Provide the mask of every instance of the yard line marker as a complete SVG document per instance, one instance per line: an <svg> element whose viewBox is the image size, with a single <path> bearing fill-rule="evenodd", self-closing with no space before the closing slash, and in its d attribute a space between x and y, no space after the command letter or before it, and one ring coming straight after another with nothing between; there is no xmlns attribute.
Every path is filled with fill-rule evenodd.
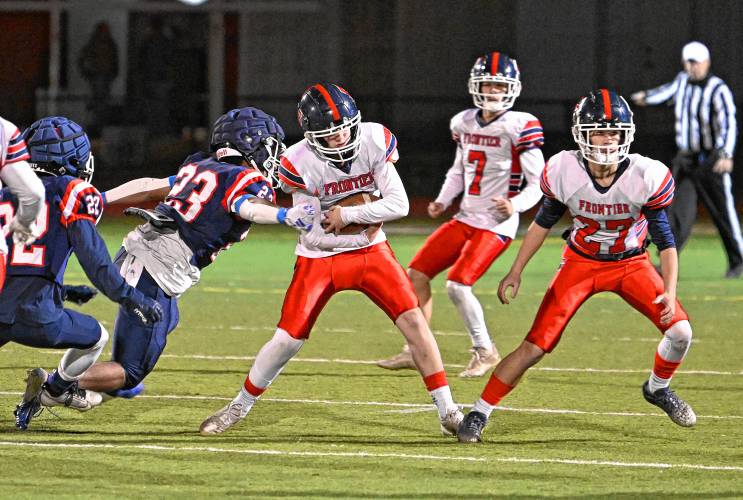
<svg viewBox="0 0 743 500"><path fill-rule="evenodd" d="M260 401L289 404L306 404L352 406L371 406L397 408L403 408L403 410L387 410L386 413L414 413L431 411L435 410L435 405L428 403L411 403L367 401L354 401L311 399L279 398L267 398L263 397ZM662 413L626 412L600 412L585 410L542 408L520 408L505 406L497 406L495 410L522 413L532 413L578 415L633 417L667 417ZM232 401L232 397L204 395L150 394L138 395L136 399L173 400ZM696 415L700 419L723 420L732 420L743 419L742 415ZM23 392L0 391L0 396L21 396ZM466 404L457 404L462 408L470 408L474 405Z"/></svg>
<svg viewBox="0 0 743 500"><path fill-rule="evenodd" d="M681 463L682 464L643 462L630 462L549 458L507 457L483 457L428 455L424 454L355 452L327 452L248 449L236 449L212 447L197 447L193 446L181 447L158 445L83 444L82 444L0 441L0 447L38 448L87 449L117 450L122 449L151 451L158 452L183 452L224 453L297 457L331 457L354 458L391 458L444 461L490 462L537 464L541 463L626 468L681 469L704 470L708 471L737 472L743 471L741 466L693 464Z"/></svg>

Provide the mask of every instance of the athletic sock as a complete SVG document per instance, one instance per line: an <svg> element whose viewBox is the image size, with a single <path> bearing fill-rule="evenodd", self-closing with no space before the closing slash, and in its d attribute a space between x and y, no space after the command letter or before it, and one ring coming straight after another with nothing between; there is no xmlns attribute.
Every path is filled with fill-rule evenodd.
<svg viewBox="0 0 743 500"><path fill-rule="evenodd" d="M688 321L684 320L676 323L666 330L662 339L659 344L655 354L654 365L648 381L648 389L652 392L669 387L671 379L688 352L691 342L692 334L691 327Z"/></svg>
<svg viewBox="0 0 743 500"><path fill-rule="evenodd" d="M488 332L483 310L480 303L472 291L472 287L453 281L447 281L446 286L449 297L457 309L471 338L473 347L481 347L493 350L493 344Z"/></svg>
<svg viewBox="0 0 743 500"><path fill-rule="evenodd" d="M673 362L665 360L656 352L655 357L654 366L648 381L648 389L652 392L669 387L672 376L680 364L680 362Z"/></svg>
<svg viewBox="0 0 743 500"><path fill-rule="evenodd" d="M449 411L458 408L454 402L447 380L445 371L442 371L426 376L423 379L429 393L437 409L440 419L444 418Z"/></svg>
<svg viewBox="0 0 743 500"><path fill-rule="evenodd" d="M509 385L503 382L493 373L490 377L481 395L481 398L477 400L472 410L485 414L488 418L496 406L515 386Z"/></svg>
<svg viewBox="0 0 743 500"><path fill-rule="evenodd" d="M48 376L46 383L46 389L49 394L54 397L58 397L69 389L74 384L74 380L65 380L58 370L54 370L54 372Z"/></svg>
<svg viewBox="0 0 743 500"><path fill-rule="evenodd" d="M253 392L260 392L257 395L251 394L247 388L249 384L249 380L246 378L245 386L241 389L237 396L233 399L233 403L238 403L242 405L241 410L241 416L245 416L251 409L255 403L256 403L263 391L264 390L255 390L256 388L252 387L250 388L256 391Z"/></svg>

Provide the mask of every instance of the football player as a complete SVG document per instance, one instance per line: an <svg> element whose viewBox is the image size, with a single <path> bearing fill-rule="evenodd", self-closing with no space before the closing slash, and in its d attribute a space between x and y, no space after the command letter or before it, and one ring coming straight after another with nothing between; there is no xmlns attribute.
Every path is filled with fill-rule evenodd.
<svg viewBox="0 0 743 500"><path fill-rule="evenodd" d="M458 436L461 442L481 441L481 432L494 408L515 386L526 371L556 347L566 326L579 307L593 294L606 291L615 293L653 322L663 335L655 355L654 367L642 388L644 399L665 411L674 423L686 427L694 426L696 417L691 407L668 388L671 378L686 355L691 342L692 330L686 313L676 298L678 258L665 210L673 199L674 181L668 168L659 162L629 151L635 130L632 113L625 100L613 90L599 89L581 99L574 111L572 132L579 151L563 151L550 158L541 176L541 186L545 199L527 233L509 272L499 284L498 297L505 304L518 293L523 269L545 240L551 228L567 210L574 219L560 267L547 290L530 331L523 342L496 367L479 399L460 426ZM660 252L662 277L655 271L645 250L648 232Z"/></svg>
<svg viewBox="0 0 743 500"><path fill-rule="evenodd" d="M9 232L13 234L14 242L30 244L35 240L37 231L33 223L41 211L44 201L44 187L40 179L31 169L27 162L29 156L26 145L20 132L14 124L0 117L0 189L4 183L18 201L17 214L10 223ZM0 292L2 291L6 273L6 265L8 248L4 236L0 241Z"/></svg>
<svg viewBox="0 0 743 500"><path fill-rule="evenodd" d="M491 338L485 320L482 306L471 288L498 257L508 248L518 228L519 214L531 208L540 200L539 176L545 164L541 149L544 139L541 123L533 114L510 110L521 91L520 74L516 60L503 53L492 52L477 59L470 73L469 90L476 107L461 112L452 118L450 126L457 149L454 163L447 173L438 197L427 206L430 217L438 218L461 193L459 212L430 236L409 264L408 272L427 322L431 322L432 308L431 279L449 267L446 285L447 292L463 321L472 343L472 357L459 377L480 377L500 361L500 355ZM409 349L406 345L400 354L379 362L378 366L388 369L415 368Z"/></svg>
<svg viewBox="0 0 743 500"><path fill-rule="evenodd" d="M141 324L154 325L162 318L163 312L159 305L125 282L112 262L105 245L95 227L103 212L103 202L100 194L89 182L93 174L93 158L88 137L78 124L64 117L48 117L35 122L22 135L30 153L30 165L39 175L45 189L45 201L35 223L40 235L32 245L14 241L5 234L11 248L8 257L6 290L0 297L0 345L10 342L41 348L68 348L52 375L34 369L29 374L23 400L16 410L16 426L25 430L41 406L67 406L85 412L100 402L100 395L80 389L77 381L99 356L109 337L108 332L95 318L63 307L63 299L83 304L96 293L87 287L66 287L63 282L67 262L73 250L90 281L109 298L118 303ZM2 190L0 206L4 230L18 208L18 198L6 189Z"/></svg>
<svg viewBox="0 0 743 500"><path fill-rule="evenodd" d="M392 252L383 231L377 228L354 235L336 235L350 223L370 225L405 217L409 207L404 187L394 165L398 158L396 137L379 123L364 122L354 100L346 90L333 83L318 83L305 90L298 105L298 120L306 138L288 149L281 158L279 177L283 190L293 193L294 206L310 200L325 211L326 236L320 234L319 213L311 231L301 235L296 248L297 259L293 278L285 296L280 319L274 336L259 351L241 390L234 400L201 423L200 432L206 435L222 433L244 418L259 398L306 341L319 314L333 295L342 290L358 290L367 295L387 314L406 338L415 361L437 408L442 432L453 435L463 415L453 401L436 342L426 323L409 280ZM383 198L364 205L340 207L337 202L356 193L372 193L378 190Z"/></svg>
<svg viewBox="0 0 743 500"><path fill-rule="evenodd" d="M134 397L143 390L142 381L153 369L165 347L168 335L175 329L179 321L178 298L200 280L200 270L211 264L219 252L244 239L253 223L284 223L299 230L310 230L314 214L312 207L303 203L291 209L274 207L275 193L270 181L283 148L284 132L274 117L256 108L247 107L229 111L217 120L212 130L210 152L199 152L186 159L175 176L162 179L147 178L134 180L103 194L107 203L136 203L151 199L164 200L151 211L135 209L131 212L148 221L128 234L115 260L124 279L143 295L158 303L164 312L162 322L142 324L135 312L121 308L115 321L112 360L94 364L80 380L79 387L102 394L104 400L114 397Z"/></svg>

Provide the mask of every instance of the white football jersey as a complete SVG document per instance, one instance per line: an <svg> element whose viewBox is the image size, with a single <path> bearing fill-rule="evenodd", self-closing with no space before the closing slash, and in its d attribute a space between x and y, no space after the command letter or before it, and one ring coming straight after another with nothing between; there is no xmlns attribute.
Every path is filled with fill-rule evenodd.
<svg viewBox="0 0 743 500"><path fill-rule="evenodd" d="M656 210L669 206L674 196L674 181L669 169L660 162L638 154L630 154L627 159L628 164L608 189L599 189L590 175L579 151L562 151L549 159L541 178L541 187L545 195L566 205L573 219L569 243L580 252L590 255L605 255L621 253L642 247L648 231L648 223L642 212L643 207Z"/></svg>
<svg viewBox="0 0 743 500"><path fill-rule="evenodd" d="M380 123L363 122L358 126L361 137L359 154L351 163L347 170L343 170L316 156L305 139L291 146L283 153L279 170L279 177L282 189L293 192L294 204L302 203L304 197L309 196L319 198L321 209L325 211L342 199L354 194L362 192L375 193L388 175L387 169L395 169L391 164L398 160L397 141L394 135ZM340 253L339 251L323 251L306 244L301 234L296 249L296 255L308 257L323 257ZM384 232L380 228L371 244L376 244L387 240Z"/></svg>
<svg viewBox="0 0 743 500"><path fill-rule="evenodd" d="M436 201L448 206L459 193L463 193L459 211L454 218L475 227L490 230L509 237L514 237L518 226L519 214L535 205L542 198L539 186L539 176L544 166L544 160L540 149L545 142L542 127L537 118L531 114L517 111L508 111L483 127L478 120L478 109L472 108L459 113L452 118L450 126L453 138L458 146L455 161ZM514 208L514 214L505 221L492 212L494 196L510 198ZM522 192L521 186L525 178L528 183Z"/></svg>
<svg viewBox="0 0 743 500"><path fill-rule="evenodd" d="M11 163L23 160L28 160L29 156L27 150L25 142L22 138L19 129L12 123L0 117L0 170L7 163Z"/></svg>

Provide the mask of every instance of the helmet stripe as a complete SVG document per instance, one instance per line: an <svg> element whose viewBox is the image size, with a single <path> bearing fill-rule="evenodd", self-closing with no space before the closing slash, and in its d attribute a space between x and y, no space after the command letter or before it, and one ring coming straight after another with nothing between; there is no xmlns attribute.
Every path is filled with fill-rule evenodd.
<svg viewBox="0 0 743 500"><path fill-rule="evenodd" d="M490 71L491 75L494 75L498 73L498 68L500 57L500 53L498 52L493 52L491 55L491 67Z"/></svg>
<svg viewBox="0 0 743 500"><path fill-rule="evenodd" d="M341 119L340 113L337 108L334 102L329 93L320 83L314 86L321 94L330 108L332 112L333 116L333 120L336 121Z"/></svg>
<svg viewBox="0 0 743 500"><path fill-rule="evenodd" d="M604 110L605 116L607 120L612 120L611 101L610 94L607 89L601 89L600 91L602 95L603 100Z"/></svg>

